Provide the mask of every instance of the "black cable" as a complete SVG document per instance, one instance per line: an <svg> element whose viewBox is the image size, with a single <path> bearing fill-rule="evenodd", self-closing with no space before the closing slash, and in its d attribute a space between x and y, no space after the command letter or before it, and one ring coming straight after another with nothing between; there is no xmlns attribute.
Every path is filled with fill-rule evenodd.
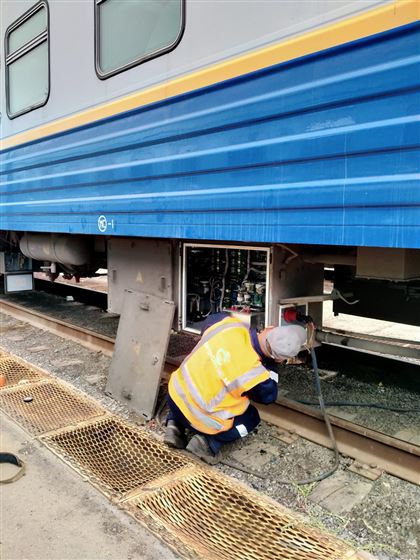
<svg viewBox="0 0 420 560"><path fill-rule="evenodd" d="M331 469L311 478L294 481L286 480L281 480L275 479L276 484L291 485L305 485L320 481L332 475L338 469L340 460L339 453L336 441L328 415L326 411L321 388L321 387L316 356L313 346L311 349L311 354L313 370L313 380L319 401L319 405L323 416L332 445L334 453L334 463ZM244 467L240 467L228 462L220 461L230 467L261 478L266 478L259 473L250 469Z"/></svg>
<svg viewBox="0 0 420 560"><path fill-rule="evenodd" d="M304 480L298 480L293 483L287 483L290 484L300 484L298 485L309 484L321 481L335 473L340 464L340 456L338 452L337 442L334 435L329 417L325 408L324 397L322 396L321 383L318 370L318 363L316 358L315 349L311 346L312 369L312 377L318 397L319 405L333 447L334 455L334 464L331 469L311 478ZM286 482L280 481L283 485Z"/></svg>
<svg viewBox="0 0 420 560"><path fill-rule="evenodd" d="M382 409L387 410L394 412L405 413L413 412L420 413L420 408L401 408L384 405L376 403L360 403L341 401L332 401L323 404L327 407L340 406L361 407ZM299 400L295 401L301 404L308 405L319 406L317 402L313 401Z"/></svg>
<svg viewBox="0 0 420 560"><path fill-rule="evenodd" d="M338 469L340 459L337 444L328 415L326 411L322 393L318 367L315 351L312 346L310 350L312 361L313 370L312 375L314 384L317 395L318 395L319 405L331 441L334 453L334 463L331 469L311 478L294 481L286 480L275 480L276 484L293 485L305 485L320 481L332 475ZM219 462L227 466L257 477L266 479L267 477L258 472L235 464L221 458ZM157 415L158 423L160 423L160 416L162 413L164 406L161 402Z"/></svg>
<svg viewBox="0 0 420 560"><path fill-rule="evenodd" d="M275 481L284 484L293 484L302 485L309 484L323 480L333 474L338 468L340 459L336 440L332 428L328 415L326 411L323 397L321 387L317 361L315 351L313 347L311 347L311 354L313 370L313 379L319 402L319 406L333 447L334 455L334 466L329 470L324 472L317 476L297 481Z"/></svg>

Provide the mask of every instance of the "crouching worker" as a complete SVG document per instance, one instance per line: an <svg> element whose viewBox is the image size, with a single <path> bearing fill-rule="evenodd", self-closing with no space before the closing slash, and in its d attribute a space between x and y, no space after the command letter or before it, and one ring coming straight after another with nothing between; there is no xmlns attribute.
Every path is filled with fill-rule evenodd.
<svg viewBox="0 0 420 560"><path fill-rule="evenodd" d="M305 328L295 325L267 328L258 333L224 312L209 316L201 340L177 370L171 376L168 388L168 402L170 410L164 440L169 446L180 449L186 446L185 428L195 432L186 449L208 463L218 463L218 453L223 445L245 436L260 423L258 410L250 403L250 399L268 405L277 399L278 374L270 370L274 362L279 363L297 355L306 340Z"/></svg>

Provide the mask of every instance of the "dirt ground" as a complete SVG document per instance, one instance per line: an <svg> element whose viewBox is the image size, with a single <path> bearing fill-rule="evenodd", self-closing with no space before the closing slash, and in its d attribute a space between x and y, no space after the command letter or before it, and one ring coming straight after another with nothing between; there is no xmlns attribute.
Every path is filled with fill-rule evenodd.
<svg viewBox="0 0 420 560"><path fill-rule="evenodd" d="M225 459L260 472L261 477L256 477L224 465L218 465L219 469L273 498L285 506L306 516L312 524L326 529L356 546L371 553L380 560L418 560L420 556L420 487L384 474L374 482L346 470L351 460L343 457L338 471L326 481L316 484L300 486L296 484L282 485L280 479L294 481L328 469L332 459L330 451L300 438L288 445L278 440L278 429L263 422L253 434L225 450ZM135 423L141 423L142 419L122 405L105 395L104 391L110 359L99 353L92 352L76 344L7 316L0 314L0 344L5 350L15 354L69 382L98 400L113 413L119 414ZM94 310L84 308L83 313L92 327L93 318L86 316L91 312L99 324L106 324L114 319ZM291 376L299 387L299 376L308 375L302 368L283 371L283 377ZM164 431L159 423L153 420L146 426L161 439ZM79 306L73 302L66 302L67 321Z"/></svg>

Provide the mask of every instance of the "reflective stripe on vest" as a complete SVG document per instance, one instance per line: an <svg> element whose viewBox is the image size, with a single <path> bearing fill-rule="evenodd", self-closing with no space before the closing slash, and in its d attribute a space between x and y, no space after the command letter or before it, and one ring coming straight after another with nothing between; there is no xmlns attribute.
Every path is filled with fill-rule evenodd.
<svg viewBox="0 0 420 560"><path fill-rule="evenodd" d="M234 380L228 384L226 388L228 392L232 392L234 390L239 388L244 385L249 381L266 371L266 368L261 365L250 370Z"/></svg>
<svg viewBox="0 0 420 560"><path fill-rule="evenodd" d="M210 409L198 391L191 378L188 369L187 364L181 364L181 371L183 379L188 388L189 392L196 402L200 407L210 413Z"/></svg>
<svg viewBox="0 0 420 560"><path fill-rule="evenodd" d="M209 416L202 413L199 409L189 402L176 377L173 379L174 387L178 394L182 399L185 405L193 416L199 420L203 424L212 430L219 431L223 429L223 424L218 422Z"/></svg>
<svg viewBox="0 0 420 560"><path fill-rule="evenodd" d="M204 400L198 391L189 374L187 364L182 364L180 369L181 369L183 379L185 382L191 395L200 407L210 413L221 418L226 418L224 412L226 411L213 412L213 409L224 399L227 394L240 387L257 376L265 372L266 368L261 365L253 368L236 379L223 387L216 396L207 403ZM232 416L227 416L228 418Z"/></svg>
<svg viewBox="0 0 420 560"><path fill-rule="evenodd" d="M227 420L233 417L233 414L227 410L213 411L213 408L219 404L227 394L227 389L223 387L219 394L208 403L205 402L197 390L189 374L186 364L181 367L182 377L196 403L204 410L213 416L222 420ZM174 386L179 396L181 397L191 413L195 415L201 422L211 427L209 423L204 421L202 413L195 407L192 409L193 405L185 399L185 394L179 384L178 380L175 376L174 381ZM214 429L220 430L220 427Z"/></svg>
<svg viewBox="0 0 420 560"><path fill-rule="evenodd" d="M194 399L200 407L210 413L212 412L213 408L219 404L227 394L226 388L224 386L217 395L212 400L207 403L201 397L190 376L188 371L187 360L212 338L215 335L226 330L239 327L248 330L244 324L238 321L238 322L220 325L208 333L204 335L200 341L188 356L185 358L180 367L183 378L190 392ZM224 385L226 386L219 368L212 358L213 363L217 369L218 374ZM225 411L220 411L220 413L214 413L212 414L225 419ZM228 416L229 419L232 416Z"/></svg>
<svg viewBox="0 0 420 560"><path fill-rule="evenodd" d="M233 415L229 412L224 410L220 411L213 412L214 407L218 405L223 399L226 395L228 390L224 386L219 393L210 401L207 404L199 393L190 376L188 370L187 365L183 364L181 367L182 376L184 381L186 384L191 395L199 406L213 416L215 416L221 419L230 419Z"/></svg>
<svg viewBox="0 0 420 560"><path fill-rule="evenodd" d="M243 328L248 331L247 327L241 322L237 321L237 322L220 325L209 332L205 331L203 336L200 341L187 358L197 351L203 345L209 341L213 336L225 330L233 328Z"/></svg>
<svg viewBox="0 0 420 560"><path fill-rule="evenodd" d="M259 375L264 373L267 369L261 365L251 369L230 383L226 384L221 371L212 359L219 376L224 385L217 395L208 402L205 402L191 378L189 373L187 364L183 363L180 368L183 379L196 403L204 410L222 419L227 419L232 417L232 414L227 411L215 411L213 410L225 397L229 393L240 387Z"/></svg>
<svg viewBox="0 0 420 560"><path fill-rule="evenodd" d="M263 364L258 363L258 357L253 348L248 328L243 323L230 319L228 322L211 327L206 331L201 340L172 376L170 384L170 395L194 427L205 433L216 433L224 431L230 428L234 417L244 412L249 404L249 399L242 392L270 377ZM244 369L240 365L239 377L235 377L235 368L225 369L224 363L225 353L229 358L229 353L212 342L213 338L226 331L239 328L244 331L229 335L232 342L242 340L245 334L247 348L244 354L245 358L244 365L248 363L251 368L243 373ZM209 382L212 387L212 391L206 390L205 375L210 375ZM201 368L210 367L208 371ZM204 359L207 353L208 360Z"/></svg>

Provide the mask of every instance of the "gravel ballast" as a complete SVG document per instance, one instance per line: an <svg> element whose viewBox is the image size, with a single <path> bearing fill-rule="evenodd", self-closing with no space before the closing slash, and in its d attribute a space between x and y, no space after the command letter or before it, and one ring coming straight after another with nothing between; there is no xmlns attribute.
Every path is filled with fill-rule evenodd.
<svg viewBox="0 0 420 560"><path fill-rule="evenodd" d="M378 559L418 560L420 556L420 487L384 474L376 481L368 483L368 493L349 510L335 515L311 500L311 495L316 489L317 484L304 486L279 484L279 479L297 480L328 469L332 460L332 452L299 437L290 445L278 440L278 428L262 422L258 429L243 440L225 449L225 458L257 470L263 478L259 478L222 464L216 468L242 481L291 509L302 514L314 525L325 528L338 536L371 553ZM110 360L100 352L93 352L77 344L0 313L0 333L1 347L68 382L97 400L110 411L138 424L142 424L142 419L123 405L118 403L104 393ZM388 386L385 379L375 384L349 378L339 371L336 376L322 383L326 400L353 400L357 398L391 401L402 406L418 406L418 394L414 391ZM370 427L396 433L404 427L419 431L419 414L400 415L386 411L362 410L357 411L357 423L363 419ZM280 369L280 383L288 398L313 399L310 370L302 366L289 366ZM112 336L111 322L115 331L115 317L105 318L106 314L98 310L77 305L73 302L62 302L62 315L55 317L77 323L75 316L83 317L87 327L95 331L96 325L106 325L104 334ZM345 469L352 461L348 458L341 458L339 472L349 480L349 486L365 479ZM162 439L163 430L159 422L151 421L146 427ZM246 449L252 449L253 460L247 466ZM348 414L355 414L355 408L342 409Z"/></svg>

